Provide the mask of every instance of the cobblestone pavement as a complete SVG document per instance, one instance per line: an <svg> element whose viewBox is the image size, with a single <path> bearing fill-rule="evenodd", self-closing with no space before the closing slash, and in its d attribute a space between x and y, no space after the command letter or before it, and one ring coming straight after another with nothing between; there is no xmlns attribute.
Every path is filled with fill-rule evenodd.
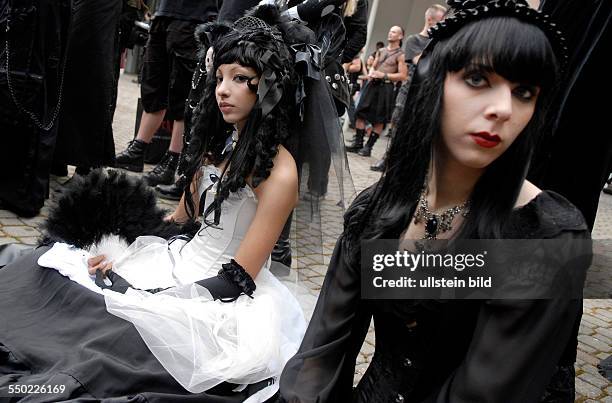
<svg viewBox="0 0 612 403"><path fill-rule="evenodd" d="M584 301L584 314L580 328L576 374L576 400L580 402L603 402L612 403L612 384L599 374L596 367L600 360L609 357L612 353L612 300L597 300L593 299ZM341 212L337 206L338 196L330 193L322 203L321 213L323 252L323 258L309 254L308 243L321 242L321 238L300 230L293 242L298 244L298 252L294 264L301 284L306 286L315 297L320 290L332 250L342 226ZM48 214L50 208L57 200L63 184L68 177L52 177L50 197L39 216L28 219L19 218L9 211L0 210L0 244L16 242L34 245L40 235L39 228ZM123 150L133 135L136 104L139 93L138 85L134 83L135 76L121 74L118 102L114 125L116 151ZM369 167L383 152L388 141L384 136L376 145L371 158L360 157L354 154L349 154L349 162L356 190L360 191L379 178L379 174L371 171ZM612 239L612 196L602 193L593 235L595 239ZM355 382L363 375L374 351L374 333L371 327L357 361ZM159 199L160 205L170 210L174 209L175 203ZM347 140L353 132L346 132ZM147 166L146 170L150 170L153 166ZM299 215L295 221L301 221Z"/></svg>

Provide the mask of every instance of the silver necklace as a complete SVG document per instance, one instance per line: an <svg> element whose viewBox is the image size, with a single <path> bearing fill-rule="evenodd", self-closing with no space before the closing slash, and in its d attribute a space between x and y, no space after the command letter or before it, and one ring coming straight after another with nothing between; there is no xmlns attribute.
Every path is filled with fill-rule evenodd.
<svg viewBox="0 0 612 403"><path fill-rule="evenodd" d="M454 217L461 212L463 217L466 217L469 212L469 200L461 204L449 208L439 214L435 214L429 210L426 195L426 189L423 189L420 196L414 218L414 223L418 224L425 221L425 233L422 239L437 239L437 236L441 233L446 232L452 229L452 224Z"/></svg>

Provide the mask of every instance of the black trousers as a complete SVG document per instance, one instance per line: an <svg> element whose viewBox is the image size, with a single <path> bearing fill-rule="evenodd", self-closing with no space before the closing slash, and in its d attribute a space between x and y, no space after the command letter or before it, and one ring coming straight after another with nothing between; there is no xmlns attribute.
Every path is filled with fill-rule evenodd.
<svg viewBox="0 0 612 403"><path fill-rule="evenodd" d="M155 112L163 109L167 109L166 117L170 120L183 120L185 105L185 101L189 95L191 80L196 64L197 43L194 34L197 22L177 20L166 17L156 17L152 24L147 45L145 52L142 77L141 94L143 106L146 112Z"/></svg>

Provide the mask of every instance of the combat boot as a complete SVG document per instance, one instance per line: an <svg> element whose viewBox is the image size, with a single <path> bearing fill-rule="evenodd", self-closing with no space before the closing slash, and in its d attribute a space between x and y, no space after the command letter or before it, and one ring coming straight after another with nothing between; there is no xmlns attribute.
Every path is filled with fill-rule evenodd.
<svg viewBox="0 0 612 403"><path fill-rule="evenodd" d="M357 152L361 149L363 148L363 141L365 133L365 129L356 129L356 131L352 141L350 145L349 146L345 146L346 151L348 152L352 152L356 153Z"/></svg>
<svg viewBox="0 0 612 403"><path fill-rule="evenodd" d="M116 156L116 167L125 169L134 172L142 172L144 167L144 154L147 144L143 141L135 139L129 143L127 148Z"/></svg>
<svg viewBox="0 0 612 403"><path fill-rule="evenodd" d="M153 170L146 174L144 178L148 185L154 187L157 185L169 185L174 183L176 170L178 165L180 154L175 152L167 151L160 162L155 166Z"/></svg>
<svg viewBox="0 0 612 403"><path fill-rule="evenodd" d="M379 137L379 134L372 132L369 137L367 142L364 147L360 150L359 150L358 154L361 156L367 157L371 156L371 152L374 145Z"/></svg>

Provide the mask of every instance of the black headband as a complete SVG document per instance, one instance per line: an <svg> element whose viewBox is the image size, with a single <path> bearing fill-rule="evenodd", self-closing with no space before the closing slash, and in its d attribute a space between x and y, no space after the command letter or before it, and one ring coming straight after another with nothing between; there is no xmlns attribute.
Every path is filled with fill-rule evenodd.
<svg viewBox="0 0 612 403"><path fill-rule="evenodd" d="M513 17L519 20L536 26L542 30L550 42L557 57L561 70L565 70L568 62L568 50L562 32L557 28L556 24L550 21L550 17L532 8L523 0L447 0L450 9L446 18L429 29L429 35L432 39L430 49L436 42L451 36L461 28L470 22L492 17Z"/></svg>

